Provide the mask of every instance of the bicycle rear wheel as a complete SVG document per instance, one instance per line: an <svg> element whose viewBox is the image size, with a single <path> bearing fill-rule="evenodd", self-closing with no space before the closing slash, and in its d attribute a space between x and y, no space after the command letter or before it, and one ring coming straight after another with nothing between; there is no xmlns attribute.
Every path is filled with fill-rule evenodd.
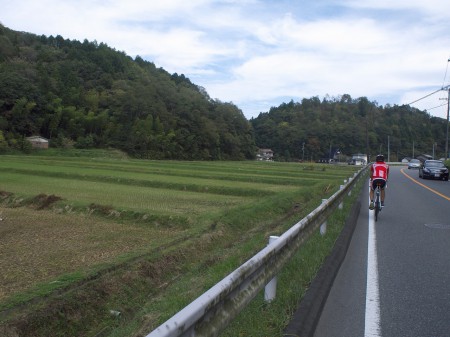
<svg viewBox="0 0 450 337"><path fill-rule="evenodd" d="M378 219L378 215L380 210L380 195L377 193L375 205L375 221L379 220Z"/></svg>

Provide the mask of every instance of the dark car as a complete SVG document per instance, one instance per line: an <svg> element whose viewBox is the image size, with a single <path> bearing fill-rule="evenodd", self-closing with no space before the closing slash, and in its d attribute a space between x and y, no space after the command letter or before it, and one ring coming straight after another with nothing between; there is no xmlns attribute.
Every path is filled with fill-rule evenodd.
<svg viewBox="0 0 450 337"><path fill-rule="evenodd" d="M442 179L446 181L448 181L449 177L449 172L448 168L444 165L443 161L437 160L425 160L419 169L419 178L423 178L424 179L428 178L433 179Z"/></svg>

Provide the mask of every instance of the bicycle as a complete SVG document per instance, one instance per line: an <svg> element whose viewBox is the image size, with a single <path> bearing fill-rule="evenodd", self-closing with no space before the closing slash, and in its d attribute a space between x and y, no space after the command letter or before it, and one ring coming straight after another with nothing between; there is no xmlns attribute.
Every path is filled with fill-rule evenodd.
<svg viewBox="0 0 450 337"><path fill-rule="evenodd" d="M382 208L381 201L381 192L380 183L377 183L377 185L375 191L375 196L376 194L374 206L375 206L375 221L377 221L379 212L381 212Z"/></svg>

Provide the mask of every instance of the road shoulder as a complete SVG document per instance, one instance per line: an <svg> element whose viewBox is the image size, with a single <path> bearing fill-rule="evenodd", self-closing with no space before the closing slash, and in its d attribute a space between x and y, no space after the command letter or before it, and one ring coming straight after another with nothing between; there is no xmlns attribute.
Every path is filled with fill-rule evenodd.
<svg viewBox="0 0 450 337"><path fill-rule="evenodd" d="M344 227L335 244L334 248L321 267L301 301L288 326L285 328L283 336L313 336L323 308L326 302L327 298L340 267L345 258L349 246L351 241L354 230L356 226L361 207L361 196L352 207Z"/></svg>

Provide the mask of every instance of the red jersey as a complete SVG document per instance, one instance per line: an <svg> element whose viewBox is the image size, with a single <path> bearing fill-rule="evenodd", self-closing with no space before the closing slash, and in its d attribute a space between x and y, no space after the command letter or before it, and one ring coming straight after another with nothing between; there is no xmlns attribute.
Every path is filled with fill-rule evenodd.
<svg viewBox="0 0 450 337"><path fill-rule="evenodd" d="M382 162L377 162L371 165L371 178L372 180L377 179L382 179L386 181L387 181L389 173L389 167L386 163Z"/></svg>

